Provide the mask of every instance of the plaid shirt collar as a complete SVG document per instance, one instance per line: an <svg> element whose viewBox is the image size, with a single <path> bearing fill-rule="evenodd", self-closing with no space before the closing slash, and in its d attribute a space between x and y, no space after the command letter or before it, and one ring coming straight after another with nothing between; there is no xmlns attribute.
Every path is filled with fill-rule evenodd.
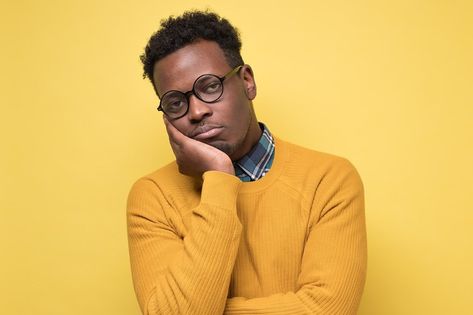
<svg viewBox="0 0 473 315"><path fill-rule="evenodd" d="M263 177L269 170L274 159L274 149L275 147L273 138L267 127L261 122L260 126L263 131L259 141L250 151L250 152L239 160L233 163L236 176L240 178L240 180L244 182L255 181Z"/></svg>

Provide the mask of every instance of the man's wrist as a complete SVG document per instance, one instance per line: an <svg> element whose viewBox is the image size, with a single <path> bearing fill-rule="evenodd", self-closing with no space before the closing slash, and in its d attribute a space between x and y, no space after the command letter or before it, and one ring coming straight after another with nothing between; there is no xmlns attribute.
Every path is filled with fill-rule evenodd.
<svg viewBox="0 0 473 315"><path fill-rule="evenodd" d="M235 174L234 166L229 157L226 159L217 164L216 167L212 170L218 171L229 174L234 176Z"/></svg>

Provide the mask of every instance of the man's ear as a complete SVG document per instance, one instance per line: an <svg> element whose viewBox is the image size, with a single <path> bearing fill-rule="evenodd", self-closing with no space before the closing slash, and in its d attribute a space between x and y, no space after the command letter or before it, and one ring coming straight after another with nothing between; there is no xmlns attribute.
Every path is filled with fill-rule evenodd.
<svg viewBox="0 0 473 315"><path fill-rule="evenodd" d="M245 64L241 69L240 71L240 75L243 80L244 84L245 92L249 100L253 100L256 96L257 92L256 84L252 68L248 65Z"/></svg>

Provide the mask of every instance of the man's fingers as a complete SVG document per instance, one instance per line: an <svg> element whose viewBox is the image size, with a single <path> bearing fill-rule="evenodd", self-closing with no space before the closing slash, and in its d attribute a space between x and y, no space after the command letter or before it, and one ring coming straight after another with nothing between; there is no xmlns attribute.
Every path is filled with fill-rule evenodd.
<svg viewBox="0 0 473 315"><path fill-rule="evenodd" d="M175 143L179 144L185 141L187 137L184 135L176 128L171 124L165 116L163 116L164 123L169 137L171 143Z"/></svg>

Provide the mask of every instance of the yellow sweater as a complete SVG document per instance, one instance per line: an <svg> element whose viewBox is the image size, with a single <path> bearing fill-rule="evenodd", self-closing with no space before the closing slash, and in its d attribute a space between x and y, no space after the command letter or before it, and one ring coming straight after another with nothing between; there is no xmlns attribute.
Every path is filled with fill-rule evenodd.
<svg viewBox="0 0 473 315"><path fill-rule="evenodd" d="M138 180L131 189L127 209L129 247L133 280L140 307L143 314L355 314L362 294L365 279L367 258L363 189L359 175L349 162L341 158L303 148L276 138L275 157L271 170L261 180L242 184L237 177L214 171L205 172L202 180L181 175L174 162L153 173Z"/></svg>

